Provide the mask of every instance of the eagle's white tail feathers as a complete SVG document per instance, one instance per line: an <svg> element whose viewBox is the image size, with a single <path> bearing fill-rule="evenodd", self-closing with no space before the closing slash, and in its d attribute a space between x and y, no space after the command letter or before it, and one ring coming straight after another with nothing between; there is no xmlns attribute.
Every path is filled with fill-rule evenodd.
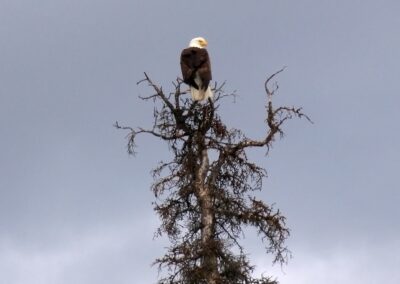
<svg viewBox="0 0 400 284"><path fill-rule="evenodd" d="M197 89L193 87L190 88L191 90L192 99L195 101L199 101L206 100L209 98L213 99L213 94L210 86L205 90L202 89L202 81L197 71L194 79L195 83L199 86L199 89Z"/></svg>
<svg viewBox="0 0 400 284"><path fill-rule="evenodd" d="M195 101L199 101L206 100L209 98L213 99L213 94L211 89L210 86L205 90L199 89L199 90L193 87L190 88L191 90L192 99Z"/></svg>

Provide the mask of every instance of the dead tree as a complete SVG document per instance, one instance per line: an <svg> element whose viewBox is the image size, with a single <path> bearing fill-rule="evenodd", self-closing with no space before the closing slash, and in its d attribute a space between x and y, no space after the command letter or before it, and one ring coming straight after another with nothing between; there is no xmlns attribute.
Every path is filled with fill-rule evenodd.
<svg viewBox="0 0 400 284"><path fill-rule="evenodd" d="M262 189L262 182L266 175L266 170L247 159L246 150L253 147L266 148L267 153L276 137L283 134L282 126L285 121L294 117L305 117L300 108L288 107L273 107L272 100L278 86L270 87L270 82L282 69L267 78L265 82L266 102L266 127L263 140L256 140L249 138L240 130L227 127L217 112L218 106L223 99L232 95L224 92L223 87L216 84L213 89L214 99L203 103L193 102L183 90L182 80L177 79L172 92L166 93L145 74L145 78L138 83L148 83L154 94L140 99L155 103L153 125L149 128L134 128L121 126L116 122L116 128L128 130L128 153L135 154L135 139L138 135L147 134L166 141L172 154L171 161L161 163L153 172L155 183L151 186L157 200L153 205L162 222L156 234L168 236L171 244L166 253L155 261L161 271L165 267L167 272L162 274L159 284L176 283L188 284L252 283L257 284L278 283L269 277L254 278L252 274L254 267L250 263L240 242L244 227L249 226L254 227L265 244L266 252L272 254L274 263L285 263L290 254L284 242L289 235L284 216L265 202L254 197L251 192Z"/></svg>

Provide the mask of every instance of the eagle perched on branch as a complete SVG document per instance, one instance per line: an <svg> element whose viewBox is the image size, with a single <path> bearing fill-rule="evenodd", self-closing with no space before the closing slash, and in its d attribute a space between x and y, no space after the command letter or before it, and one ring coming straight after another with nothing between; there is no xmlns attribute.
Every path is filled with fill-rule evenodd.
<svg viewBox="0 0 400 284"><path fill-rule="evenodd" d="M213 97L213 94L209 85L211 78L212 80L211 70L211 66L209 57L208 53L206 49L208 42L204 38L200 37L196 37L191 40L188 48L183 49L180 60L181 69L182 71L183 81L190 86L191 94L193 100L197 101L206 100Z"/></svg>

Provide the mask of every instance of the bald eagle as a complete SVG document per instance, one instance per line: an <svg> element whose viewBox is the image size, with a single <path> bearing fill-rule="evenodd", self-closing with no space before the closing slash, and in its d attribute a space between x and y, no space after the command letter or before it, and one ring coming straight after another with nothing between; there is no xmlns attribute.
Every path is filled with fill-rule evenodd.
<svg viewBox="0 0 400 284"><path fill-rule="evenodd" d="M191 40L188 48L183 49L180 60L181 69L182 71L183 81L190 86L191 94L193 100L198 101L205 100L214 96L209 85L210 81L212 78L210 61L208 53L206 49L208 43L204 38L200 37L196 37Z"/></svg>

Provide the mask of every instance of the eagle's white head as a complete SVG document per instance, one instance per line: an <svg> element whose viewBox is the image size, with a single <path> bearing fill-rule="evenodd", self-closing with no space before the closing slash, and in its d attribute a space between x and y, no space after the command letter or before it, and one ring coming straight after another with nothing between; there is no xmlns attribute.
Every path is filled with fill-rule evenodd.
<svg viewBox="0 0 400 284"><path fill-rule="evenodd" d="M202 37L197 37L195 38L194 38L190 41L189 46L189 47L206 48L208 44L208 42Z"/></svg>

